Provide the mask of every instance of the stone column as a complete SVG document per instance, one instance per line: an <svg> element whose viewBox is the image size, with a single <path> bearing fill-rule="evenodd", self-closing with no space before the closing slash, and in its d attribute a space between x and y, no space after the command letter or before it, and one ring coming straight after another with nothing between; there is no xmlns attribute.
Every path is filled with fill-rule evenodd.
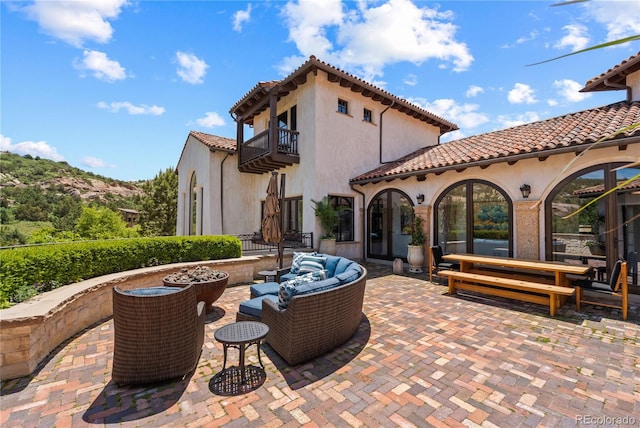
<svg viewBox="0 0 640 428"><path fill-rule="evenodd" d="M534 206L538 201L528 201L518 201L514 202L515 218L515 239L516 243L515 254L515 258L538 260L540 259L540 223L539 219L540 209L540 205Z"/></svg>

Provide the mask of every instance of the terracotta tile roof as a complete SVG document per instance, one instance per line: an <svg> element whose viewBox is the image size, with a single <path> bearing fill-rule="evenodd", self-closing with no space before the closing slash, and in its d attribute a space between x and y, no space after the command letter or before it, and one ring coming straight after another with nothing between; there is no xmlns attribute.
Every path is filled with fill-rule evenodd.
<svg viewBox="0 0 640 428"><path fill-rule="evenodd" d="M351 179L351 183L365 183L409 176L415 176L455 169L463 169L470 166L483 166L499 162L508 162L529 157L543 157L565 151L578 151L578 147L592 143L624 127L640 122L640 102L622 102L506 129L483 134L437 145L425 147L398 160L384 165ZM640 143L640 127L630 131L624 132L605 144L619 144L616 140L627 137L637 137Z"/></svg>
<svg viewBox="0 0 640 428"><path fill-rule="evenodd" d="M637 54L632 56L598 76L591 79L586 83L584 88L579 91L581 92L604 91L618 90L625 89L614 85L626 85L626 77L630 74L639 70L640 70L640 52Z"/></svg>
<svg viewBox="0 0 640 428"><path fill-rule="evenodd" d="M572 193L575 195L584 195L593 197L603 193L604 191L604 187L603 183L598 185L584 188L576 190ZM630 191L640 189L640 179L637 179L630 182L626 185L621 188L621 190ZM616 185L621 185L625 181L618 181Z"/></svg>
<svg viewBox="0 0 640 428"><path fill-rule="evenodd" d="M339 84L383 104L413 117L417 120L421 120L438 127L441 134L458 129L457 125L426 110L404 99L394 95L355 76L318 59L314 55L281 81L260 82L230 109L231 114L240 116L248 123L252 123L252 117L269 108L269 93L275 86L279 97L285 96L306 81L308 73L317 73L318 69L325 71L330 81Z"/></svg>
<svg viewBox="0 0 640 428"><path fill-rule="evenodd" d="M237 148L236 140L224 137L218 136L196 131L190 131L189 135L192 136L204 144L211 148L216 149L235 152Z"/></svg>

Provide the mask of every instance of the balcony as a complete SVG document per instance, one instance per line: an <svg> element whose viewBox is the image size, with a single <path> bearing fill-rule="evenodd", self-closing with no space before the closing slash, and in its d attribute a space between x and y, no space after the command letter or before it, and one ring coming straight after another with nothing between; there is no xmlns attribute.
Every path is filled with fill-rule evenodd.
<svg viewBox="0 0 640 428"><path fill-rule="evenodd" d="M273 145L270 136L270 131L266 130L256 135L252 138L240 144L238 169L242 172L261 174L289 166L299 163L298 144L298 132L281 128L276 129L276 141Z"/></svg>

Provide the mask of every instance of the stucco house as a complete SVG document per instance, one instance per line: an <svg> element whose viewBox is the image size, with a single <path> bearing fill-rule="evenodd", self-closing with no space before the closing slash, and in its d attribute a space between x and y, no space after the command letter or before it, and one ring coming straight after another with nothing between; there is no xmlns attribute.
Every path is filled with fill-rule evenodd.
<svg viewBox="0 0 640 428"><path fill-rule="evenodd" d="M625 100L613 104L441 144L440 136L457 128L455 124L312 56L283 80L258 83L229 110L237 125L237 140L190 131L178 163L179 191L177 234L243 234L260 230L261 207L272 170L286 175L285 230L314 233L317 248L320 232L311 203L328 195L334 204L351 208L341 219L338 229L337 253L350 258L391 260L406 256L412 215L423 216L428 245L439 244L447 252L464 252L534 259L597 263L610 268L615 260L640 249L640 180L625 181L640 174L640 141L640 127L616 132L640 120L640 52L587 82L581 91L625 90ZM575 215L565 218L589 201L619 185L625 184ZM244 136L253 127L253 136Z"/></svg>

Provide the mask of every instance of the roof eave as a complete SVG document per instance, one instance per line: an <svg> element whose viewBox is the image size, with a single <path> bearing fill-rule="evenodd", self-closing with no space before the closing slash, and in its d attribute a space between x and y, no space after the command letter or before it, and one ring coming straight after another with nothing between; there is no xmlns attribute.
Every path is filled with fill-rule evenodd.
<svg viewBox="0 0 640 428"><path fill-rule="evenodd" d="M620 145L640 143L640 136L633 136L610 140L574 145L554 149L550 149L500 157L464 163L454 164L440 167L424 169L386 176L380 176L359 180L350 180L350 184L355 184L364 185L372 183L373 184L384 181L391 181L397 179L405 179L414 176L423 176L429 174L436 174L459 169L461 170L473 167L487 167L493 164L509 162L514 162L519 160L557 155L574 152L579 153L589 149L597 143L596 149L600 149Z"/></svg>

